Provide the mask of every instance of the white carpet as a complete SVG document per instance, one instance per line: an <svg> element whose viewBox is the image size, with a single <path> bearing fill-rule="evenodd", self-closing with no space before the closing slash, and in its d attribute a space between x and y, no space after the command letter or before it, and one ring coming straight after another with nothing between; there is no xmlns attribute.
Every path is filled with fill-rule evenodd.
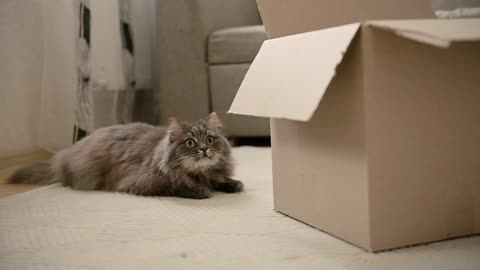
<svg viewBox="0 0 480 270"><path fill-rule="evenodd" d="M213 198L199 201L176 198L147 198L103 192L79 192L54 185L0 200L0 269L197 269L423 269L480 270L480 237L466 238L376 254L372 254L273 211L270 154L270 149L245 147L234 150L237 166L236 176L245 182L246 190L240 194L228 194L216 193Z"/></svg>

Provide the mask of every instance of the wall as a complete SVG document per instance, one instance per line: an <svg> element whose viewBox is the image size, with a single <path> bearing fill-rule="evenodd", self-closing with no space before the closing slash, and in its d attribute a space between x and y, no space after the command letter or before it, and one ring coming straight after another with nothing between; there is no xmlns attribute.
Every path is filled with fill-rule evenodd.
<svg viewBox="0 0 480 270"><path fill-rule="evenodd" d="M0 52L0 158L30 152L41 148L52 151L56 151L70 144L72 140L76 88L77 84L75 38L75 17L74 0L0 0L0 37L2 41Z"/></svg>
<svg viewBox="0 0 480 270"><path fill-rule="evenodd" d="M38 129L38 146L51 152L55 152L71 144L73 136L73 132L75 108L75 99L77 91L76 46L76 38L77 30L76 23L75 0L43 0L42 3L44 23L44 46L43 55L44 61L43 70L40 113L38 117L39 124ZM28 1L22 0L23 3Z"/></svg>
<svg viewBox="0 0 480 270"><path fill-rule="evenodd" d="M41 0L20 1L16 0L0 0L0 35L1 39L0 62L0 157L8 156L31 151L37 149L36 140L37 116L40 110L40 94L42 82L43 48L43 29Z"/></svg>

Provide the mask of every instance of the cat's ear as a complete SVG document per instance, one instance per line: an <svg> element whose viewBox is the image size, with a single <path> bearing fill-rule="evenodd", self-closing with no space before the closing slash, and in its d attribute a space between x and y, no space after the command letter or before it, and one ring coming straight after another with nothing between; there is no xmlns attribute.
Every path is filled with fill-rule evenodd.
<svg viewBox="0 0 480 270"><path fill-rule="evenodd" d="M219 118L215 112L212 112L212 113L208 115L206 119L207 127L210 129L219 129L223 128L223 124L221 120Z"/></svg>
<svg viewBox="0 0 480 270"><path fill-rule="evenodd" d="M183 128L182 124L177 121L174 117L171 117L168 122L168 131L170 139L170 141L174 141L178 140L183 132Z"/></svg>

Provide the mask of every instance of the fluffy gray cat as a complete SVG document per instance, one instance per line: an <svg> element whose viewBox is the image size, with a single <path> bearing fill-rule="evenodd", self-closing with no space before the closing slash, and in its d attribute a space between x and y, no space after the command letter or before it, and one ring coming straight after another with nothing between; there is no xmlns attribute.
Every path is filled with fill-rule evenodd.
<svg viewBox="0 0 480 270"><path fill-rule="evenodd" d="M10 178L10 183L51 183L58 182L79 190L100 190L122 192L148 196L176 196L197 199L210 198L212 190L227 192L239 192L243 190L243 183L231 178L233 168L232 163L229 143L221 133L222 123L215 113L211 113L207 118L192 124L187 122L179 122L174 118L170 119L168 128L157 127L141 123L135 123L108 127L99 129L70 147L55 154L50 163L38 164L17 170Z"/></svg>

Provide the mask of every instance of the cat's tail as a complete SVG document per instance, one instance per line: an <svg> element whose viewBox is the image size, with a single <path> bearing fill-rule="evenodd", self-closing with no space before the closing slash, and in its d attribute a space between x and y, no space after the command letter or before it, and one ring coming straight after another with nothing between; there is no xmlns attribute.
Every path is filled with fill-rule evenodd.
<svg viewBox="0 0 480 270"><path fill-rule="evenodd" d="M14 184L37 184L46 185L54 182L53 179L53 173L48 162L40 162L42 163L37 163L21 168L16 171L9 177L8 182Z"/></svg>

